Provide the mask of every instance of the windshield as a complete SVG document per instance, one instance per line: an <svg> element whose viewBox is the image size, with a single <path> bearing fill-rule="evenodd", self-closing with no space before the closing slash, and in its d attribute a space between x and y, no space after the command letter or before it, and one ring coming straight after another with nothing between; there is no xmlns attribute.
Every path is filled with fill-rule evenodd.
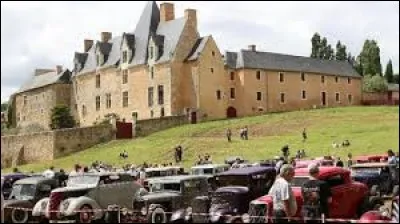
<svg viewBox="0 0 400 224"><path fill-rule="evenodd" d="M231 186L249 186L249 177L247 176L218 176L220 177L216 177L216 182L218 187Z"/></svg>
<svg viewBox="0 0 400 224"><path fill-rule="evenodd" d="M381 169L376 167L353 167L352 172L353 174L366 173L371 173L371 174L375 173L379 173Z"/></svg>
<svg viewBox="0 0 400 224"><path fill-rule="evenodd" d="M13 186L12 191L10 197L10 199L23 200L30 200L34 198L36 189L36 185L32 184L19 184Z"/></svg>
<svg viewBox="0 0 400 224"><path fill-rule="evenodd" d="M67 186L82 185L97 185L99 181L100 177L99 176L89 175L79 175L75 176L69 176L67 184Z"/></svg>
<svg viewBox="0 0 400 224"><path fill-rule="evenodd" d="M192 169L192 174L195 175L212 175L214 170L213 168L195 168L197 169Z"/></svg>
<svg viewBox="0 0 400 224"><path fill-rule="evenodd" d="M163 183L165 184L159 183L153 183L155 184L151 184L151 192L169 191L180 191L180 187L181 189L180 183Z"/></svg>
<svg viewBox="0 0 400 224"><path fill-rule="evenodd" d="M302 187L306 181L307 182L309 179L309 177L294 177L291 183L291 186L294 187Z"/></svg>

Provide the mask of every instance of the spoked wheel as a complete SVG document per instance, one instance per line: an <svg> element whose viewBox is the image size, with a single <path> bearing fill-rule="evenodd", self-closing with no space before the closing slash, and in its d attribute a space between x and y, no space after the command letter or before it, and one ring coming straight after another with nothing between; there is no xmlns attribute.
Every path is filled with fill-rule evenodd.
<svg viewBox="0 0 400 224"><path fill-rule="evenodd" d="M79 214L77 214L77 221L80 223L91 223L93 214L92 208L88 205L85 205L80 208Z"/></svg>

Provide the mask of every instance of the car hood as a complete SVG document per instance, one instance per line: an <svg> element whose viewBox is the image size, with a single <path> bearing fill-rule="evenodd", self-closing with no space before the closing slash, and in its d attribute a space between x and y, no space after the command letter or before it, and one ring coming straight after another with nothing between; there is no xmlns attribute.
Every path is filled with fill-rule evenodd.
<svg viewBox="0 0 400 224"><path fill-rule="evenodd" d="M33 208L34 204L31 201L27 200L5 200L4 203L4 207L20 207L29 208Z"/></svg>
<svg viewBox="0 0 400 224"><path fill-rule="evenodd" d="M70 186L59 188L54 189L52 192L65 192L80 191L85 190L92 189L96 187L95 185L77 185L75 186Z"/></svg>
<svg viewBox="0 0 400 224"><path fill-rule="evenodd" d="M178 192L152 192L138 198L139 200L150 201L167 201L173 198L181 197L181 194Z"/></svg>

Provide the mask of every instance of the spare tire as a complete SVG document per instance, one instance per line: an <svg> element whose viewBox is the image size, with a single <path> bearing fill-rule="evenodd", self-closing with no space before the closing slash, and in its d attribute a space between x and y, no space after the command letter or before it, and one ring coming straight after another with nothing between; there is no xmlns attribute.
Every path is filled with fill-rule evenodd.
<svg viewBox="0 0 400 224"><path fill-rule="evenodd" d="M29 214L28 211L21 209L13 208L11 212L11 219L12 223L27 223L29 218Z"/></svg>
<svg viewBox="0 0 400 224"><path fill-rule="evenodd" d="M155 208L157 209L154 209L150 215L151 219L151 223L167 223L167 218L166 213L163 208L159 207Z"/></svg>

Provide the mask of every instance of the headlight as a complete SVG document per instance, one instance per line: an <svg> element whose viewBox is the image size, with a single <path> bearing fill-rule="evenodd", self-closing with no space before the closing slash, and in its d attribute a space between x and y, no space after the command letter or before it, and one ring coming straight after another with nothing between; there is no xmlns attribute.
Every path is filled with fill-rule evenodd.
<svg viewBox="0 0 400 224"><path fill-rule="evenodd" d="M186 210L187 215L188 214L192 214L193 209L191 208L193 207L188 207Z"/></svg>
<svg viewBox="0 0 400 224"><path fill-rule="evenodd" d="M145 207L144 206L141 210L141 214L144 216L148 215L147 214L147 208Z"/></svg>
<svg viewBox="0 0 400 224"><path fill-rule="evenodd" d="M248 214L243 214L242 217L243 222L246 223L250 223L250 215Z"/></svg>
<svg viewBox="0 0 400 224"><path fill-rule="evenodd" d="M217 222L221 219L219 218L223 215L219 212L214 212L216 213L212 213L210 218L211 222Z"/></svg>

